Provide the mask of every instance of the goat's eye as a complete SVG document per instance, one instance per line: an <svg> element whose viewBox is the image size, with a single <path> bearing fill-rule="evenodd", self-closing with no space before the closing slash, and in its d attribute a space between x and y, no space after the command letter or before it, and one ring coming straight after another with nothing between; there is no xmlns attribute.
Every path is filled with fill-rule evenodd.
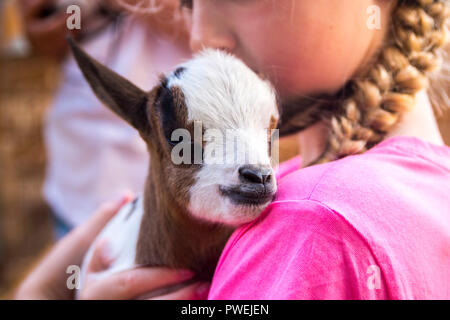
<svg viewBox="0 0 450 320"><path fill-rule="evenodd" d="M270 129L267 129L267 136L268 152L270 156L271 153L272 146L273 134L272 129L268 128Z"/></svg>
<svg viewBox="0 0 450 320"><path fill-rule="evenodd" d="M167 141L169 145L173 147L181 143L188 144L190 144L194 142L192 142L190 132L183 128L174 129L172 128L164 128L164 133Z"/></svg>
<svg viewBox="0 0 450 320"><path fill-rule="evenodd" d="M192 147L196 144L195 143L194 141L187 141L182 138L180 138L177 140L173 140L169 138L167 140L170 146L174 147L175 146L179 145L180 143L184 143L187 147L188 145Z"/></svg>

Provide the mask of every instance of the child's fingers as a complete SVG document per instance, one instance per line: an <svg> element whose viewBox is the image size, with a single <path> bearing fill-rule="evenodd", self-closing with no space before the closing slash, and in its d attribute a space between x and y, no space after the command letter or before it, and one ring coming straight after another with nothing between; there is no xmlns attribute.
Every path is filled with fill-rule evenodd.
<svg viewBox="0 0 450 320"><path fill-rule="evenodd" d="M48 297L59 298L68 298L67 294L67 290L64 290L67 279L66 268L71 265L80 265L85 254L92 242L103 227L118 210L121 206L129 200L129 196L125 196L121 201L111 204L106 205L99 209L91 219L81 226L75 229L62 239L50 250L39 264L28 276L24 281L22 285L24 292L39 292L43 297L46 293L46 290L54 295L47 295ZM109 263L103 251L101 255L95 255L96 260L93 268L101 269ZM101 245L97 250L104 249Z"/></svg>
<svg viewBox="0 0 450 320"><path fill-rule="evenodd" d="M88 245L92 244L91 243L107 223L120 209L125 204L133 199L132 195L127 193L119 201L106 203L101 206L86 223L82 225L76 230L79 234L81 238L83 238Z"/></svg>
<svg viewBox="0 0 450 320"><path fill-rule="evenodd" d="M210 283L204 282L198 282L183 288L175 292L161 296L155 297L149 300L206 300L208 296L210 285Z"/></svg>
<svg viewBox="0 0 450 320"><path fill-rule="evenodd" d="M92 280L87 273L87 281L80 295L80 299L102 299L107 300L114 299L130 299L156 289L185 281L193 277L193 273L189 271L174 270L165 268L140 268L119 272L103 278L98 277L94 274Z"/></svg>
<svg viewBox="0 0 450 320"><path fill-rule="evenodd" d="M49 254L49 258L45 259L45 263L51 265L56 268L67 268L68 265L75 264L77 265L81 263L83 257L86 253L88 249L99 233L109 220L117 213L121 206L129 200L129 196L124 196L120 201L104 205L86 222L73 230L56 244ZM56 262L60 262L57 266Z"/></svg>
<svg viewBox="0 0 450 320"><path fill-rule="evenodd" d="M109 250L107 239L101 239L97 241L94 248L93 252L88 265L85 272L91 273L100 272L108 269L111 264L114 260Z"/></svg>

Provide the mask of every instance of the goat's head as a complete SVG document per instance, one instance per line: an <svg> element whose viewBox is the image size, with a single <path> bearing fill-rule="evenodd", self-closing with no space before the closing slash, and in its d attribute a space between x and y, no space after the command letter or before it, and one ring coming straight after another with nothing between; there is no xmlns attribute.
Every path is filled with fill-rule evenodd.
<svg viewBox="0 0 450 320"><path fill-rule="evenodd" d="M271 164L271 129L275 128L278 117L276 97L271 85L253 72L240 61L231 55L217 50L206 50L180 66L168 76L161 76L158 84L149 92L145 92L87 55L71 42L73 52L84 75L98 97L111 109L139 131L149 148L152 159L152 170L157 170L165 184L164 189L173 195L173 199L193 216L203 220L235 226L254 220L270 202L276 192L276 183Z"/></svg>

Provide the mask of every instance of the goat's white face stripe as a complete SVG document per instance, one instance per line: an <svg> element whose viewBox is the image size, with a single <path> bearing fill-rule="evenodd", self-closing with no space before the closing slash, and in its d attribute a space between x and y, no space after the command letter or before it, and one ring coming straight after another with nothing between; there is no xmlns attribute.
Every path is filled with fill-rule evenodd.
<svg viewBox="0 0 450 320"><path fill-rule="evenodd" d="M233 185L239 183L238 172L241 163L232 164L227 160L224 165L215 165L213 160L209 159L212 155L211 150L220 149L223 142L208 138L208 129L220 130L224 134L226 146L234 145L233 139L239 147L240 154L231 154L237 150L225 149L225 159L236 156L240 159L251 159L253 164L270 167L270 157L268 153L268 132L272 116L278 118L275 93L270 84L260 78L239 60L226 53L214 50L205 50L193 59L182 65L183 71L168 78L168 87L175 86L182 88L188 113L188 121L200 121L206 131L204 153L205 157L202 168L198 171L195 184L191 187L189 208L191 213L203 219L238 224L252 218L245 210L253 210L248 208L237 207L221 195L218 189L218 185Z"/></svg>

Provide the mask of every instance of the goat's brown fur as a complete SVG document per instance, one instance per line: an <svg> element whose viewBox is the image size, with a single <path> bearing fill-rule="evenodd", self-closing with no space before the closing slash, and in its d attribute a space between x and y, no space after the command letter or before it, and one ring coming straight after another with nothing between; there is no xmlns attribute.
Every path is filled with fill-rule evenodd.
<svg viewBox="0 0 450 320"><path fill-rule="evenodd" d="M182 90L176 87L167 88L167 79L161 75L159 85L147 93L139 89L127 80L101 64L77 47L73 42L69 41L80 68L96 94L107 106L137 129L147 145L152 160L144 192L144 210L138 237L135 260L137 265L160 266L175 268L190 269L196 273L196 279L210 280L221 252L233 228L200 220L192 216L187 209L189 201L189 190L195 181L195 174L202 165L192 164L175 165L171 160L171 148L163 126L164 117L169 118L175 128L187 128L193 137L194 124L188 122L188 113Z"/></svg>
<svg viewBox="0 0 450 320"><path fill-rule="evenodd" d="M225 243L233 229L225 226L201 221L191 216L187 211L187 205L189 198L189 189L193 185L195 172L200 169L200 165L181 165L175 166L170 159L170 147L165 141L160 112L151 112L150 122L155 129L149 139L155 140L148 144L151 159L155 159L150 167L149 174L144 193L144 216L140 227L136 258L136 264L159 266L166 266L174 268L187 268L195 271L198 277L202 279L210 279L218 259ZM187 123L187 110L181 89L174 87L172 91L173 101L176 118L186 122L182 125L193 134L193 123ZM170 192L177 189L177 193Z"/></svg>

